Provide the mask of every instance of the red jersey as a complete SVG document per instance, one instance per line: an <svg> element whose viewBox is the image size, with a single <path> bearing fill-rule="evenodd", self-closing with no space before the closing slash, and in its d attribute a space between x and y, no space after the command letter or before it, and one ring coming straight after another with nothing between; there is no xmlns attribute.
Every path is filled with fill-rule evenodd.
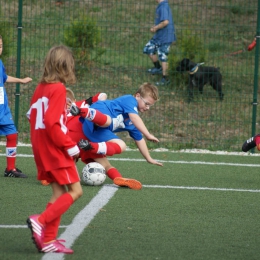
<svg viewBox="0 0 260 260"><path fill-rule="evenodd" d="M66 112L66 88L61 82L48 84L46 83L40 83L37 87L32 97L29 111L27 112L27 116L30 122L30 130L32 146L37 169L43 171L49 171L60 168L70 167L74 165L74 159L71 157L79 153L79 149L74 141L70 137L68 134L68 130L66 126L67 117Z"/></svg>

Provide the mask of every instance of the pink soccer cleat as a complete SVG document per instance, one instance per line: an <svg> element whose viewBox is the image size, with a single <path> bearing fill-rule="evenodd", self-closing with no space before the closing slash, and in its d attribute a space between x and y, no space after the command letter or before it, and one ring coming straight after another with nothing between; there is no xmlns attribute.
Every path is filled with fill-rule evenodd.
<svg viewBox="0 0 260 260"><path fill-rule="evenodd" d="M28 229L29 227L32 233L32 237L34 244L35 242L36 248L37 248L39 252L41 252L43 245L44 230L44 226L38 221L39 214L35 215L33 215L28 218L27 221Z"/></svg>
<svg viewBox="0 0 260 260"><path fill-rule="evenodd" d="M55 240L48 243L44 243L41 252L46 253L52 253L50 252L56 253L73 254L74 251L71 249L65 247L61 242L66 242L63 240Z"/></svg>

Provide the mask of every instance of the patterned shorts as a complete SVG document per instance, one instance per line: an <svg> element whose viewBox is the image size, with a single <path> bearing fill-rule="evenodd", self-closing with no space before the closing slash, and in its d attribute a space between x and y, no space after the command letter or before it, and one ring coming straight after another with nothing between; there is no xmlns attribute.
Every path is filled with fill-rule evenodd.
<svg viewBox="0 0 260 260"><path fill-rule="evenodd" d="M168 56L171 44L167 43L168 44L157 44L152 40L150 40L145 46L143 50L143 53L149 55L153 55L157 53L158 57L161 62L167 62L168 60Z"/></svg>

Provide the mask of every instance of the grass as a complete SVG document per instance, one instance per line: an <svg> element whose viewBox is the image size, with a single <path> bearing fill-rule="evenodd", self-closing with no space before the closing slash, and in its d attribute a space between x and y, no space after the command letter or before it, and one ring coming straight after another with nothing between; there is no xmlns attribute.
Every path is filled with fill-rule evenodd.
<svg viewBox="0 0 260 260"><path fill-rule="evenodd" d="M142 160L140 153L133 151L129 151L111 158L111 163L126 177L136 178L142 182L144 186L141 191L135 191L123 188L119 188L107 204L103 206L75 241L71 248L76 252L72 255L67 255L64 259L80 259L84 256L95 260L104 259L141 259L175 259L179 260L220 259L226 260L241 259L258 259L259 253L259 209L258 205L260 193L259 188L259 171L258 156L226 155L217 154L170 152L151 152L152 157L158 160L162 160L164 164L162 168L148 164ZM31 147L18 147L17 166L27 173L29 178L25 179L4 178L1 174L0 188L2 192L0 218L1 235L0 239L1 259L5 260L14 259L36 260L42 259L43 255L37 252L30 238L30 232L25 226L25 221L28 215L42 212L51 194L51 187L41 186L36 179L36 169L32 157L24 157L31 154ZM59 232L60 236L72 222L75 217L95 198L102 187L93 187L82 185L84 194L63 216ZM3 173L5 162L5 148L0 146L0 163ZM111 187L112 181L107 178L105 187ZM77 166L80 172L84 165L78 161ZM92 213L82 216L82 221ZM45 255L46 260L52 257Z"/></svg>
<svg viewBox="0 0 260 260"><path fill-rule="evenodd" d="M208 53L205 65L220 67L223 78L223 91L225 95L223 103L219 101L215 91L209 86L205 86L203 96L196 92L193 104L187 104L187 75L179 75L173 72L171 85L160 89L160 100L156 108L146 115L142 116L150 131L157 136L162 138L160 146L176 149L180 147L209 148L214 150L226 149L239 151L242 142L252 134L252 100L253 94L255 51L232 55L228 55L247 47L255 35L257 19L257 3L252 1L248 3L241 0L235 2L229 1L219 1L215 3L202 0L194 2L174 0L170 2L175 22L178 40L176 46L172 48L180 58L184 55L179 49L181 37L187 30L199 37ZM52 45L62 43L64 30L72 19L77 19L83 10L97 21L102 33L100 47L107 51L97 59L95 50L91 55L94 60L90 61L87 66L78 67L78 82L74 89L78 99L91 96L97 91L107 92L109 98L114 98L119 95L133 93L145 81L156 82L161 77L148 75L146 71L151 65L150 61L142 52L143 47L151 36L149 29L153 22L156 4L149 1L105 1L94 2L78 1L64 1L61 6L56 6L54 1L24 1L23 16L22 57L21 76L29 76L33 78L33 83L21 87L19 124L20 140L28 142L29 138L28 129L28 123L24 116L28 109L30 98L41 74L41 70L45 54ZM17 10L18 6L15 1L10 0L5 2L1 7L2 15L0 20L7 20L16 25ZM13 55L7 58L5 64L9 74L15 75L16 57L16 35L12 40L13 44L12 51ZM9 84L7 88L10 105L13 111L15 106L13 85ZM255 124L255 131L259 132L259 127ZM128 138L128 145L133 145ZM255 122L259 121L258 113Z"/></svg>

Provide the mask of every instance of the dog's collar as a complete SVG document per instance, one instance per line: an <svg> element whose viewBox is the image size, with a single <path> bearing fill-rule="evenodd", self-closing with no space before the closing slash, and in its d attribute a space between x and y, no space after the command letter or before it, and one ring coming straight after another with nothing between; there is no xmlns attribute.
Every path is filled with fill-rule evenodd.
<svg viewBox="0 0 260 260"><path fill-rule="evenodd" d="M205 63L199 63L195 65L189 72L190 75L191 73L191 75L196 73L198 69L198 67L202 65L203 64Z"/></svg>

